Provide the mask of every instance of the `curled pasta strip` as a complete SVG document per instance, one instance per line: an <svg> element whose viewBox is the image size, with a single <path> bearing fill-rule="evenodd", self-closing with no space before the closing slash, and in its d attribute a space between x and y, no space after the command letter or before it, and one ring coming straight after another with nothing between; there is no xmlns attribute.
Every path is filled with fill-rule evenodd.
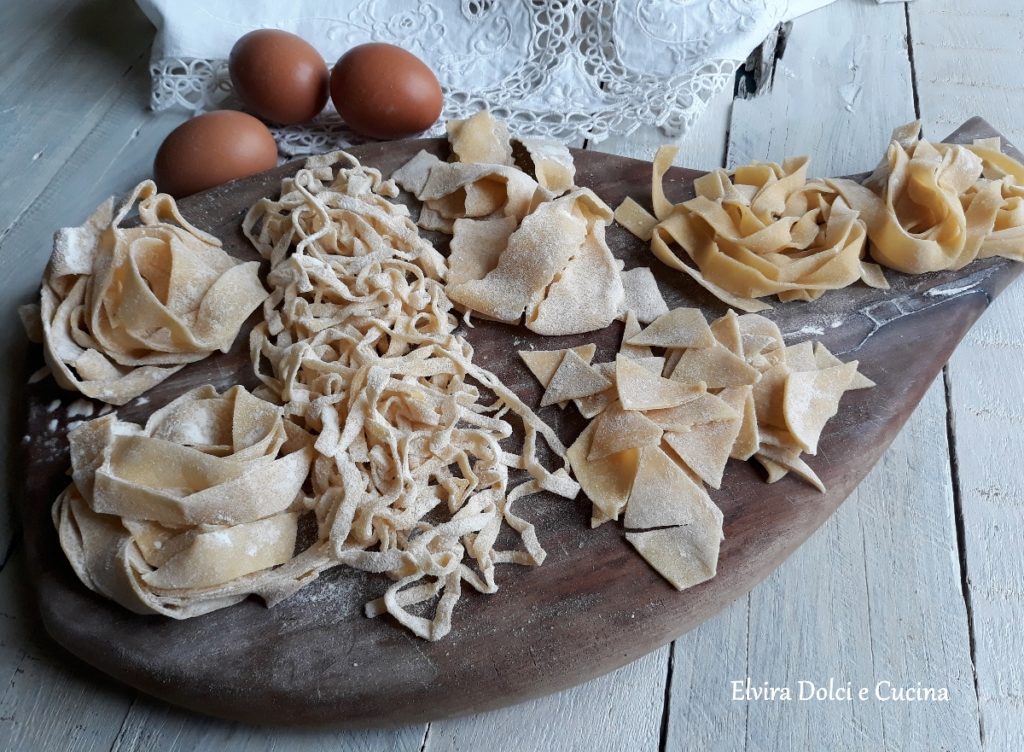
<svg viewBox="0 0 1024 752"><path fill-rule="evenodd" d="M882 162L864 186L848 180L827 181L862 215L867 225L872 256L883 265L909 274L961 268L978 258L1001 256L1022 260L1024 254L1024 166L999 150L999 144L984 139L972 145L934 144L919 138L920 122L897 129Z"/></svg>
<svg viewBox="0 0 1024 752"><path fill-rule="evenodd" d="M727 171L718 169L694 181L695 198L673 205L665 196L661 180L673 160L675 149L663 148L656 157L653 183L654 217L650 217L634 202L621 206L617 216L642 236L649 234L653 254L666 264L684 272L725 302L752 313L767 307L755 299L776 295L783 301L816 299L827 290L842 288L862 278L873 281L879 276L863 263L866 235L865 225L843 197L825 181L807 181L807 158L787 159L783 164L757 163ZM690 263L684 263L674 249L681 249Z"/></svg>
<svg viewBox="0 0 1024 752"><path fill-rule="evenodd" d="M116 211L112 198L100 206L83 226L59 230L55 237L53 254L43 277L39 310L45 358L60 386L117 405L124 404L170 376L185 364L199 360L216 350L227 351L246 318L268 296L258 277L259 263L237 261L222 250L218 240L185 221L171 196L157 193L152 180L138 184L128 199ZM121 227L122 221L138 201L139 226Z"/></svg>
<svg viewBox="0 0 1024 752"><path fill-rule="evenodd" d="M195 616L239 602L250 594L258 594L272 604L298 589L329 562L315 547L295 557L298 516L302 510L302 489L314 454L310 435L283 417L283 410L236 387L221 395L210 385L191 390L151 416L144 427L121 421L112 414L86 423L69 434L73 481L54 504L53 515L63 550L84 585L137 613L158 613L180 619Z"/></svg>

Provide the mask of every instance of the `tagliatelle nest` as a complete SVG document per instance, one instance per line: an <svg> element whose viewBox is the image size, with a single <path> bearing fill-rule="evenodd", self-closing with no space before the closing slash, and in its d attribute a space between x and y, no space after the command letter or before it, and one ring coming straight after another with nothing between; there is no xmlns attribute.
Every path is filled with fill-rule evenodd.
<svg viewBox="0 0 1024 752"><path fill-rule="evenodd" d="M863 186L848 180L827 181L862 215L868 227L872 256L886 266L911 274L962 268L976 259L997 256L1024 261L1024 165L1000 152L998 140L982 139L972 145L934 144L920 138L920 122L897 128L883 162Z"/></svg>
<svg viewBox="0 0 1024 752"><path fill-rule="evenodd" d="M828 290L845 287L860 279L870 284L886 286L876 266L864 262L866 230L856 211L827 182L807 180L807 158L787 159L783 164L755 163L730 171L716 170L693 181L696 197L673 206L665 197L661 181L678 150L674 147L662 147L655 157L652 188L654 218L629 198L616 211L616 220L643 239L650 240L652 253L666 265L684 272L722 300L744 311L755 312L769 307L755 299L775 294L783 301L815 299ZM683 262L672 249L680 248L691 263Z"/></svg>
<svg viewBox="0 0 1024 752"><path fill-rule="evenodd" d="M273 264L265 323L255 327L251 339L253 362L265 386L262 393L285 404L286 411L317 437L309 506L318 518L318 550L332 563L390 575L395 581L382 598L366 606L370 615L388 612L421 638L438 639L450 630L452 612L464 582L483 593L496 590L494 566L499 563L540 564L544 556L532 526L511 510L514 500L543 489L573 498L579 489L564 468L549 473L537 459L537 435L562 457L565 450L554 433L491 373L473 364L470 344L454 334L455 321L441 283L447 271L442 258L418 235L404 208L385 200L393 187L349 156L341 153L312 160L282 187L282 198L256 203L245 220L245 233ZM503 524L519 537L522 548L497 551L494 546ZM505 450L500 444L513 435L512 413L525 438L521 455ZM412 605L439 598L430 619L411 612ZM531 479L515 486L509 474L523 469ZM331 164L347 163L334 174Z"/></svg>
<svg viewBox="0 0 1024 752"><path fill-rule="evenodd" d="M255 262L242 262L224 253L218 240L185 221L171 196L157 193L153 181L141 182L115 213L113 198L103 203L82 227L60 229L55 237L53 254L43 278L39 311L45 358L57 382L63 387L120 406L154 386L187 364L204 358L216 350L227 351L247 317L266 297ZM139 226L127 228L120 224L138 200Z"/></svg>
<svg viewBox="0 0 1024 752"><path fill-rule="evenodd" d="M238 386L219 396L210 385L190 391L151 415L144 427L106 415L69 432L73 482L54 503L53 512L62 547L82 583L137 613L158 613L177 618L189 618L236 603L256 593L272 604L298 589L316 573L318 562L307 555L293 558L302 493L313 455L312 438L296 425L283 420L281 408L256 398Z"/></svg>

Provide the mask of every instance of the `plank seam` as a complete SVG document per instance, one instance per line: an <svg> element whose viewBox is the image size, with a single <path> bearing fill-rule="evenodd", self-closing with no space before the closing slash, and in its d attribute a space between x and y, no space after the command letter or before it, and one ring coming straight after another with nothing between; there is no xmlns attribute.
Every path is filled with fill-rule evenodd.
<svg viewBox="0 0 1024 752"><path fill-rule="evenodd" d="M114 752L120 749L122 743L125 737L128 725L134 709L138 701L139 695L134 694L120 726L118 732L115 736L110 748L109 752Z"/></svg>
<svg viewBox="0 0 1024 752"><path fill-rule="evenodd" d="M914 49L910 16L910 6L909 2L904 2L904 8L906 27L906 44L910 70L914 111L917 119L921 119L921 110L918 86L918 80Z"/></svg>
<svg viewBox="0 0 1024 752"><path fill-rule="evenodd" d="M672 688L676 643L674 640L670 645L667 663L665 684L662 713L660 728L659 748L660 752L667 752L668 748L669 724L671 710Z"/></svg>
<svg viewBox="0 0 1024 752"><path fill-rule="evenodd" d="M952 402L952 385L948 363L943 368L943 382L946 407L946 427L947 449L949 455L955 526L960 574L961 593L964 601L967 617L970 661L973 680L978 707L978 723L979 743L983 749L985 745L985 733L983 719L981 712L981 700L976 659L976 640L974 618L967 562L965 525L956 439L955 418Z"/></svg>
<svg viewBox="0 0 1024 752"><path fill-rule="evenodd" d="M3 552L3 558L0 562L0 572L3 572L6 568L11 556L14 555L14 551L17 547L18 542L23 539L19 532L15 532L10 538L10 541L7 545L7 550Z"/></svg>

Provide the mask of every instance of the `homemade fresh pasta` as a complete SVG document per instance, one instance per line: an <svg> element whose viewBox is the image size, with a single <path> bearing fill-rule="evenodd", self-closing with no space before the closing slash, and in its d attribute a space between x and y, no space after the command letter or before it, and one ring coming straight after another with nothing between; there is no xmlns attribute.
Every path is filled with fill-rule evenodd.
<svg viewBox="0 0 1024 752"><path fill-rule="evenodd" d="M125 404L178 371L183 365L203 359L216 350L228 351L246 317L268 296L258 276L258 263L235 260L221 249L221 242L184 220L171 196L158 193L153 181L142 181L116 210L112 198L103 203L82 227L60 229L55 235L54 250L43 278L39 311L45 359L60 386L115 405ZM125 228L121 223L138 201L139 225Z"/></svg>

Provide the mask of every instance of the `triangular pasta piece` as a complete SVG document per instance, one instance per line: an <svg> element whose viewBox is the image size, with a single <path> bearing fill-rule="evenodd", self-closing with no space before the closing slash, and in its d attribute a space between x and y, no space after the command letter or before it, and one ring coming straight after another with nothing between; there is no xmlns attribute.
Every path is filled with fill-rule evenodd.
<svg viewBox="0 0 1024 752"><path fill-rule="evenodd" d="M852 362L822 370L809 372L790 372L785 384L783 410L786 426L805 451L816 455L820 435L827 421L837 413L840 399L847 388L856 370L856 363Z"/></svg>
<svg viewBox="0 0 1024 752"><path fill-rule="evenodd" d="M714 577L716 573L721 539L719 531L710 521L703 525L686 526L639 532L627 532L625 538L651 566L679 591L684 590Z"/></svg>
<svg viewBox="0 0 1024 752"><path fill-rule="evenodd" d="M647 410L674 407L696 398L706 391L705 384L684 385L656 375L637 362L620 354L616 358L616 385L618 396L624 408L630 410Z"/></svg>
<svg viewBox="0 0 1024 752"><path fill-rule="evenodd" d="M647 411L645 415L666 431L687 431L696 426L717 421L736 419L742 419L742 400L738 411L718 395L705 393L695 399L681 405L671 408Z"/></svg>
<svg viewBox="0 0 1024 752"><path fill-rule="evenodd" d="M835 366L841 365L845 363L832 353L820 342L816 342L814 348L814 354L815 360L819 369L823 369ZM858 370L851 380L848 390L855 390L873 387L877 385L872 380L865 376Z"/></svg>
<svg viewBox="0 0 1024 752"><path fill-rule="evenodd" d="M565 354L559 366L549 383L541 401L542 407L569 400L593 395L612 387L612 383L592 367L574 350L569 350Z"/></svg>
<svg viewBox="0 0 1024 752"><path fill-rule="evenodd" d="M656 280L649 267L639 267L626 271L619 272L624 290L624 298L622 304L622 311L633 311L640 322L646 324L652 322L669 311L668 307L659 290Z"/></svg>
<svg viewBox="0 0 1024 752"><path fill-rule="evenodd" d="M709 519L716 519L721 527L721 512L714 504L703 487L660 447L645 447L640 452L639 465L626 508L624 523L626 528L639 529L677 525L699 524Z"/></svg>
<svg viewBox="0 0 1024 752"><path fill-rule="evenodd" d="M608 407L595 422L597 426L592 438L590 450L587 457L589 461L595 461L627 449L638 448L659 444L663 433L661 428L640 412L623 410L621 404L615 403Z"/></svg>
<svg viewBox="0 0 1024 752"><path fill-rule="evenodd" d="M628 344L628 340L639 333L642 329L635 313L631 310L627 310L624 319L625 324L619 352L625 356L634 358L649 357L653 355L651 348L647 346Z"/></svg>
<svg viewBox="0 0 1024 752"><path fill-rule="evenodd" d="M758 454L793 473L823 493L827 490L817 474L798 455L776 447L762 446Z"/></svg>
<svg viewBox="0 0 1024 752"><path fill-rule="evenodd" d="M582 416L589 420L600 414L613 402L617 400L617 391L614 386L615 378L615 362L594 363L593 366L600 374L611 382L612 386L602 392L589 396L574 400L575 405Z"/></svg>
<svg viewBox="0 0 1024 752"><path fill-rule="evenodd" d="M670 376L671 380L689 384L704 381L708 388L723 388L756 384L761 373L723 346L717 345L712 347L687 349L681 354Z"/></svg>
<svg viewBox="0 0 1024 752"><path fill-rule="evenodd" d="M524 362L543 387L547 387L562 361L568 349L555 350L519 351L519 355ZM592 343L572 348L588 365L596 351L596 345Z"/></svg>
<svg viewBox="0 0 1024 752"><path fill-rule="evenodd" d="M762 374L761 378L753 387L753 393L758 425L763 426L769 425L783 428L786 424L783 409L784 392L787 378L790 372L788 366L783 362L768 368Z"/></svg>
<svg viewBox="0 0 1024 752"><path fill-rule="evenodd" d="M742 420L739 415L732 419L705 424L685 432L671 432L665 434L665 441L686 465L692 471L705 483L716 489L720 489L723 474L742 425Z"/></svg>
<svg viewBox="0 0 1024 752"><path fill-rule="evenodd" d="M781 332L775 323L761 315L748 313L737 317L737 324L741 333L744 357L750 362L751 358L761 353L786 346Z"/></svg>
<svg viewBox="0 0 1024 752"><path fill-rule="evenodd" d="M738 316L731 308L725 315L711 323L709 327L718 342L735 355L742 358L744 354L742 344L742 337L738 323Z"/></svg>
<svg viewBox="0 0 1024 752"><path fill-rule="evenodd" d="M752 386L724 389L717 395L732 408L742 414L741 426L731 453L732 458L743 460L747 460L757 452L760 444L760 434L757 422L755 405Z"/></svg>
<svg viewBox="0 0 1024 752"><path fill-rule="evenodd" d="M678 349L696 347L700 348L713 346L715 341L703 313L697 308L677 308L661 316L640 332L628 340L629 345L644 345Z"/></svg>
<svg viewBox="0 0 1024 752"><path fill-rule="evenodd" d="M796 344L785 347L785 362L793 371L811 371L819 369L813 350L813 343L809 340Z"/></svg>
<svg viewBox="0 0 1024 752"><path fill-rule="evenodd" d="M640 450L632 449L591 462L587 459L593 435L596 429L596 422L591 422L566 452L576 479L594 507L592 525L596 526L606 521L615 520L626 506L637 470Z"/></svg>

